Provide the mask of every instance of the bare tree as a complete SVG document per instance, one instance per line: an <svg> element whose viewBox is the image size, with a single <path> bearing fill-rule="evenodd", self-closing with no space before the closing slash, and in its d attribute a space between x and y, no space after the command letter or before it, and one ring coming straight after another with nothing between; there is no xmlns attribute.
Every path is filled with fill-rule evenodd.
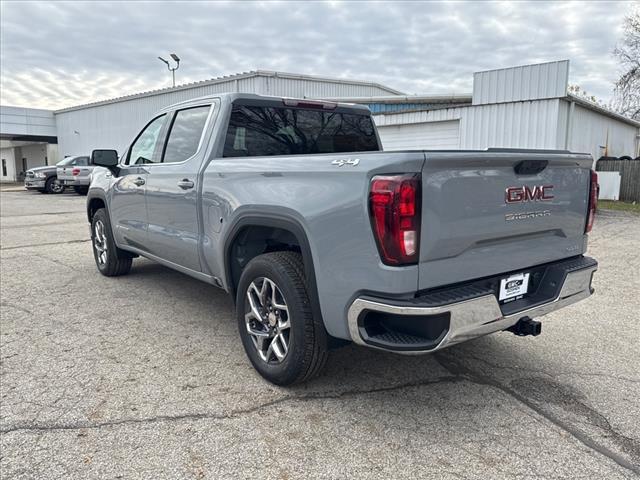
<svg viewBox="0 0 640 480"><path fill-rule="evenodd" d="M586 90L582 89L579 85L573 84L568 86L568 92L578 97L582 98L595 104L606 109L606 105L604 101L598 98L594 95L589 94Z"/></svg>
<svg viewBox="0 0 640 480"><path fill-rule="evenodd" d="M616 47L613 53L617 57L622 69L622 75L616 83L614 92L613 107L620 113L628 117L640 120L640 9L636 9L635 11L625 18L624 31L621 44Z"/></svg>

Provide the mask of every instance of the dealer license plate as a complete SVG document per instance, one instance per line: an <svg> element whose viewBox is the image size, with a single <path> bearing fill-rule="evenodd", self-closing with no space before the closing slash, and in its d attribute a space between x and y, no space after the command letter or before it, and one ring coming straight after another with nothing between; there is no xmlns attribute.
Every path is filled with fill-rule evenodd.
<svg viewBox="0 0 640 480"><path fill-rule="evenodd" d="M499 302L505 303L517 300L523 297L528 292L529 273L519 273L500 280Z"/></svg>

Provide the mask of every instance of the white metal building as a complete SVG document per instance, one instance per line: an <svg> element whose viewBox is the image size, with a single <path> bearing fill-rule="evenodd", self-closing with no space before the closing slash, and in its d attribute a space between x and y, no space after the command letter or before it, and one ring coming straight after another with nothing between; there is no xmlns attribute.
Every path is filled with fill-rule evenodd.
<svg viewBox="0 0 640 480"><path fill-rule="evenodd" d="M372 111L385 149L483 149L493 147L560 149L591 153L595 160L603 156L639 156L640 124L568 93L569 60L474 73L472 94L409 96L392 88L371 82L355 81L269 71L254 71L67 108L54 112L1 106L0 151L4 164L2 180L16 181L26 168L55 162L55 141L58 141L58 156L87 155L95 148L114 148L121 152L155 112L173 103L205 95L226 92L242 92L281 96L332 99L367 104Z"/></svg>
<svg viewBox="0 0 640 480"><path fill-rule="evenodd" d="M57 130L54 115L52 111L37 109L32 109L1 106L0 111L0 181L9 182L20 180L22 174L28 169L39 166L57 162Z"/></svg>
<svg viewBox="0 0 640 480"><path fill-rule="evenodd" d="M60 154L64 156L69 155L87 155L95 148L114 148L120 152L124 150L133 137L151 118L156 111L175 103L197 97L224 92L238 92L291 97L344 97L353 96L360 97L401 94L397 90L370 82L355 81L269 71L253 71L165 89L147 92L95 103L63 109L55 112Z"/></svg>
<svg viewBox="0 0 640 480"><path fill-rule="evenodd" d="M493 147L533 148L538 149L558 149L590 153L595 160L603 156L628 156L634 158L640 155L640 123L617 114L581 98L568 93L569 60L509 68L474 73L473 95L396 97L358 99L352 98L347 100L370 105L385 148L391 150L415 148L420 149L483 149Z"/></svg>

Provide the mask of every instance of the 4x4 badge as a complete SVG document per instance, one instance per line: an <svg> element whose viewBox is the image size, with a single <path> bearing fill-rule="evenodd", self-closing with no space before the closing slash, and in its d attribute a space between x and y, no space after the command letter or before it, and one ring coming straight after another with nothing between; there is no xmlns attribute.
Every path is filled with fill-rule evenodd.
<svg viewBox="0 0 640 480"><path fill-rule="evenodd" d="M360 159L357 158L353 159L348 158L350 159L337 159L332 161L331 164L334 165L341 167L345 165L356 166L360 163Z"/></svg>

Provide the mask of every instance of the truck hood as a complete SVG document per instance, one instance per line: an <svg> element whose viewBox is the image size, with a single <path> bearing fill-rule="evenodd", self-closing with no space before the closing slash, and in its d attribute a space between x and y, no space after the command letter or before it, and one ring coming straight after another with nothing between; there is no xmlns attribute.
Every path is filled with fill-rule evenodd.
<svg viewBox="0 0 640 480"><path fill-rule="evenodd" d="M26 170L29 172L43 172L47 173L51 172L55 172L57 167L54 165L50 165L48 166L36 167Z"/></svg>

